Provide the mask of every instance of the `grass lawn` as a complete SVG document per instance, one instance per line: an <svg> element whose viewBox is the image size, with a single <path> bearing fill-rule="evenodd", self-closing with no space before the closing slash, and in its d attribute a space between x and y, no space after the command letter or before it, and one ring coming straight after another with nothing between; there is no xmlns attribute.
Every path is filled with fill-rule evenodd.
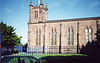
<svg viewBox="0 0 100 63"><path fill-rule="evenodd" d="M40 58L46 57L49 56L86 56L88 55L80 54L52 54L40 53L26 53L24 54L20 54L20 56L33 56L39 59Z"/></svg>
<svg viewBox="0 0 100 63"><path fill-rule="evenodd" d="M81 54L53 54L39 53L26 53L24 54L20 54L20 56L33 56L39 59L40 57L43 61L44 60L46 61L43 63L100 63L100 59L99 61L100 58L92 57L87 55Z"/></svg>

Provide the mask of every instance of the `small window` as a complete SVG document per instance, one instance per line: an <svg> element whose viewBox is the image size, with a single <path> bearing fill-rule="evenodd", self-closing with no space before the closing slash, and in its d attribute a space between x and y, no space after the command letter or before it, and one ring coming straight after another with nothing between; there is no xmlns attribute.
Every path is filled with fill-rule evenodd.
<svg viewBox="0 0 100 63"><path fill-rule="evenodd" d="M38 17L38 11L35 11L35 19L39 18Z"/></svg>

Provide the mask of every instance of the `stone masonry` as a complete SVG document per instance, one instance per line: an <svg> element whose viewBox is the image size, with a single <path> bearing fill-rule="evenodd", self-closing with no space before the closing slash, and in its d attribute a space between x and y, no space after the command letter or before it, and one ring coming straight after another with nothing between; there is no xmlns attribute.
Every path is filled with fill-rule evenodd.
<svg viewBox="0 0 100 63"><path fill-rule="evenodd" d="M96 34L97 29L97 25L100 21L100 17L84 18L73 19L61 20L54 20L50 21L46 20L48 19L48 10L47 5L47 3L45 8L44 8L42 0L41 0L40 5L36 6L33 6L32 4L32 0L31 0L30 4L29 8L30 6L30 16L28 24L28 52L37 52L52 53L76 53L80 52L80 50L82 46L86 46L87 42L86 41L86 36L85 29L90 29L91 27L92 31L92 40L95 40L96 36L95 34ZM68 41L68 29L73 29L73 46L71 43L69 46ZM57 44L53 45L52 43L52 30L54 34L55 33L54 31L56 31L56 37L55 42ZM37 44L37 42L39 42L40 40L40 44ZM36 19L35 16L38 16ZM55 36L53 34L53 36L54 38ZM38 32L38 36L37 34ZM35 13L36 12L38 13Z"/></svg>

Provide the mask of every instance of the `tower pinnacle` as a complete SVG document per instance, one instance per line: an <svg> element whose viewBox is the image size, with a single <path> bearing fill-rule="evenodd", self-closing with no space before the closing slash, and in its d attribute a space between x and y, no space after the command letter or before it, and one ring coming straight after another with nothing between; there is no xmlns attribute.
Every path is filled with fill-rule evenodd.
<svg viewBox="0 0 100 63"><path fill-rule="evenodd" d="M43 5L43 0L41 0L40 5Z"/></svg>
<svg viewBox="0 0 100 63"><path fill-rule="evenodd" d="M30 5L32 5L32 0L30 1Z"/></svg>
<svg viewBox="0 0 100 63"><path fill-rule="evenodd" d="M48 9L48 6L46 2L46 9Z"/></svg>

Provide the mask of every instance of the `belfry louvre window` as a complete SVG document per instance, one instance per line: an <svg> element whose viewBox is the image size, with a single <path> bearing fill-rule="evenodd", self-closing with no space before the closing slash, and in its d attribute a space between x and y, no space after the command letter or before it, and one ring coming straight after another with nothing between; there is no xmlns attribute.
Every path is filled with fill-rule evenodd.
<svg viewBox="0 0 100 63"><path fill-rule="evenodd" d="M38 11L35 11L35 19L39 18L38 17Z"/></svg>

